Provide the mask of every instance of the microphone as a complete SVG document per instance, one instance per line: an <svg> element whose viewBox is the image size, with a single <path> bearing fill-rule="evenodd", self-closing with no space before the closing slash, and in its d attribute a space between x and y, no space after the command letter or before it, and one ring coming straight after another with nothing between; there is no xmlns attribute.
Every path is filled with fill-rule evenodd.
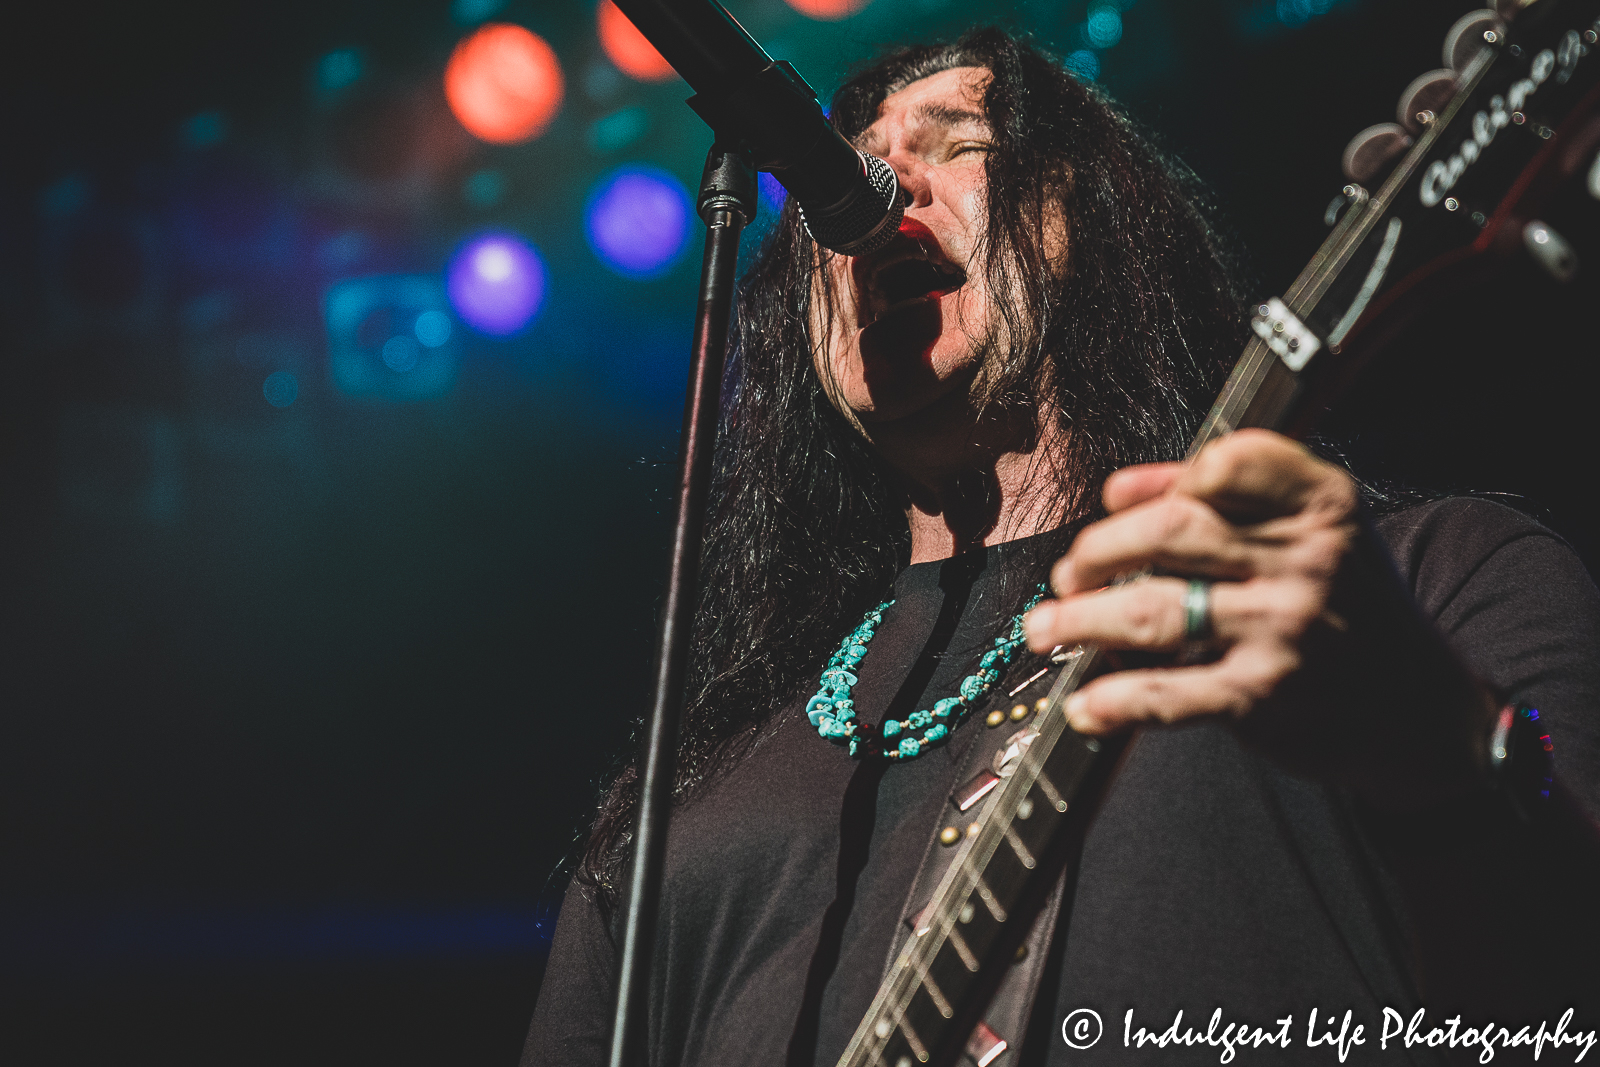
<svg viewBox="0 0 1600 1067"><path fill-rule="evenodd" d="M709 124L718 138L748 146L757 169L770 172L794 197L808 232L819 245L844 255L863 255L886 246L897 233L905 209L896 174L884 160L858 151L838 133L824 113L815 92L787 62L774 61L716 0L614 0L617 6L697 93L687 104Z"/></svg>

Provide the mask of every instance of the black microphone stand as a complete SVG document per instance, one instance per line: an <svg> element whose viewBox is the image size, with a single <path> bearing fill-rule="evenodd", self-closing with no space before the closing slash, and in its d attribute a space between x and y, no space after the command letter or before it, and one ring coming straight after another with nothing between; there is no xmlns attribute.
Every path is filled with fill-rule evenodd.
<svg viewBox="0 0 1600 1067"><path fill-rule="evenodd" d="M680 722L684 701L685 671L696 604L703 529L708 498L729 322L741 234L757 209L755 172L749 148L716 142L708 154L697 199L698 211L707 228L690 371L681 433L677 504L668 581L660 616L654 666L654 695L647 727L640 777L609 1060L610 1067L630 1067L643 1061L644 1022L653 957Z"/></svg>
<svg viewBox="0 0 1600 1067"><path fill-rule="evenodd" d="M707 231L691 370L681 439L678 503L668 584L660 618L654 673L655 690L642 759L609 1059L610 1067L632 1067L641 1062L680 721L684 703L685 671L696 604L701 545L741 230L756 214L755 166L771 171L805 210L807 230L823 246L851 256L878 247L893 236L899 224L898 185L889 165L863 156L830 125L810 86L786 63L774 62L716 0L616 0L617 6L697 92L687 103L716 131L696 202Z"/></svg>

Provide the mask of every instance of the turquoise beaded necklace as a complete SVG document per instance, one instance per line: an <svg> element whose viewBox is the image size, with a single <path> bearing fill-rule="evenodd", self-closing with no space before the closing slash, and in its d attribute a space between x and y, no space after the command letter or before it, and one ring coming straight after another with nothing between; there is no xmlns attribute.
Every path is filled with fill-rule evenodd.
<svg viewBox="0 0 1600 1067"><path fill-rule="evenodd" d="M806 705L806 715L821 737L834 743L847 744L851 757L863 755L873 734L881 741L881 754L888 759L910 759L948 739L952 730L962 722L973 705L984 699L1025 642L1022 617L1041 600L1047 588L1043 585L979 661L978 668L962 680L955 695L935 702L931 709L915 711L904 719L887 719L878 727L856 721L851 693L858 679L854 672L866 655L868 646L884 613L895 601L887 600L867 612L860 624L846 636L821 673L821 687Z"/></svg>

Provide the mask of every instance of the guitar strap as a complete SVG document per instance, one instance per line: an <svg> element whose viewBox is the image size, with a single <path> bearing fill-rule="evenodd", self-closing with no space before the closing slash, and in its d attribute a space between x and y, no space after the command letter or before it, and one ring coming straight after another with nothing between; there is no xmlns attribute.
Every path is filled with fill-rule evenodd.
<svg viewBox="0 0 1600 1067"><path fill-rule="evenodd" d="M1018 1062L1022 1042L1045 972L1071 866L1059 876L1031 928L1015 963L1008 969L983 1015L983 1022L967 1045L968 1066L976 1062L984 1067L1011 1067ZM922 912L962 848L941 843L941 833L952 827L962 834L986 813L998 790L992 790L963 812L959 807L965 787L994 772L996 757L1027 724L1012 720L1008 714L1003 726L985 730L971 742L957 767L955 794L941 809L904 907L883 969L886 978ZM1020 703L1028 708L1030 719L1037 701L1046 694L1058 671L1052 669L1029 681L1025 687L1005 693L977 714L981 720L994 710L1007 712ZM1042 656L1027 674L1017 671L1014 676L1023 678L1049 664Z"/></svg>

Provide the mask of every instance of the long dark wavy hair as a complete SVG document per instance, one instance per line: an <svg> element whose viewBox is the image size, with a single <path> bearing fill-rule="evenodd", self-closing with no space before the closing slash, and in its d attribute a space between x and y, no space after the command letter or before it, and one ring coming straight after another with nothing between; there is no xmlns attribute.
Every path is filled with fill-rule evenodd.
<svg viewBox="0 0 1600 1067"><path fill-rule="evenodd" d="M1056 419L1066 443L1045 473L1061 520L1094 511L1101 481L1119 466L1180 458L1243 341L1242 303L1190 173L1161 155L1099 91L1071 76L1059 60L1006 30L983 27L955 41L898 50L857 72L833 96L832 117L845 137L856 138L871 124L886 96L932 74L967 65L992 72L982 103L994 138L985 167L989 195L985 237L971 269L984 271L1000 317L1005 350L986 375L985 404L1033 404L1037 419ZM808 684L843 632L883 595L908 557L909 536L902 502L874 452L827 400L813 365L812 297L830 254L812 244L791 201L742 285L724 397L676 784L680 802L734 761ZM638 783L631 764L616 777L605 797L576 875L610 900L628 856ZM1066 220L1067 263L1053 262L1044 245L1051 220Z"/></svg>

